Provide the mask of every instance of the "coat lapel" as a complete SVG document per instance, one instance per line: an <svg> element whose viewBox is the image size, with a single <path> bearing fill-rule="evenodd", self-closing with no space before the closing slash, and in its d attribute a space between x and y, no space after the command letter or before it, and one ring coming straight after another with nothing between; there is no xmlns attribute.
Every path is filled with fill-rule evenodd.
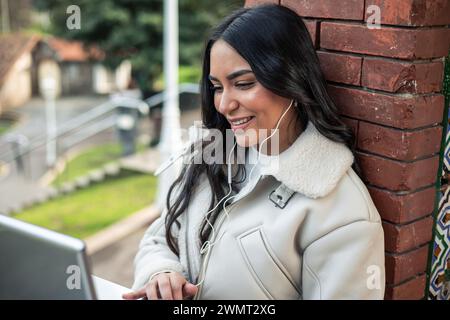
<svg viewBox="0 0 450 320"><path fill-rule="evenodd" d="M290 147L276 156L268 156L261 153L258 174L263 175L272 175L274 178L283 183L289 188L308 197L313 198L323 197L333 190L341 178L351 167L354 160L353 154L346 145L332 141L320 133L310 121L307 127ZM258 153L256 149L251 147L249 151L249 161L255 161Z"/></svg>

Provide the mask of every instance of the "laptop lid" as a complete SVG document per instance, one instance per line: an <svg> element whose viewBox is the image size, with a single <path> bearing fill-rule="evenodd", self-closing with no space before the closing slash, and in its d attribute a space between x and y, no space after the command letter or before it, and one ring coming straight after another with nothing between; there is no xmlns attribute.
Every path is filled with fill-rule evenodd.
<svg viewBox="0 0 450 320"><path fill-rule="evenodd" d="M81 240L9 217L0 214L0 299L97 299L92 281L89 265L86 253L85 243Z"/></svg>

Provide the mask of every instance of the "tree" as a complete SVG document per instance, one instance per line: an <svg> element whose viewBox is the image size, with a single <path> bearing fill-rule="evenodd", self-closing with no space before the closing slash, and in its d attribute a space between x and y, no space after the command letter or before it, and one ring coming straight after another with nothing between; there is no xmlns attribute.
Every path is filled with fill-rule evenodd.
<svg viewBox="0 0 450 320"><path fill-rule="evenodd" d="M83 41L86 45L96 45L105 52L105 64L110 67L115 67L124 59L129 59L133 67L133 76L146 97L153 91L155 79L162 74L162 60L163 50L162 46L163 20L163 0L61 0L57 1L43 0L35 0L34 4L36 9L49 12L51 23L49 32L63 38ZM201 62L201 53L206 35L208 30L232 10L243 6L243 0L234 0L213 2L215 10L211 10L212 1L200 0L179 0L179 8L180 66L188 66L199 70ZM79 5L81 16L81 29L67 30L66 21L69 15L65 12L70 5Z"/></svg>
<svg viewBox="0 0 450 320"><path fill-rule="evenodd" d="M0 0L0 22L1 32L17 31L30 26L31 16L31 8L32 10L31 0Z"/></svg>

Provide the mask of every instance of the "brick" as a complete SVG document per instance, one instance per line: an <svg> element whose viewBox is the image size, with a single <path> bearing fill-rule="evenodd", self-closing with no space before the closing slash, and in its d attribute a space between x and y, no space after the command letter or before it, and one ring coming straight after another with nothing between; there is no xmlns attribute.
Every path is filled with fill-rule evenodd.
<svg viewBox="0 0 450 320"><path fill-rule="evenodd" d="M426 274L421 275L416 277L406 282L396 286L386 286L385 295L385 299L390 300L420 300L424 298L425 293L426 279Z"/></svg>
<svg viewBox="0 0 450 320"><path fill-rule="evenodd" d="M444 65L442 61L425 63L411 63L391 60L365 57L363 62L362 69L362 75L361 84L366 87L381 90L397 93L423 93L440 92L442 89Z"/></svg>
<svg viewBox="0 0 450 320"><path fill-rule="evenodd" d="M394 224L383 221L383 225L385 240L385 250L390 253L401 253L418 247L432 240L433 216L428 216L422 219L403 225Z"/></svg>
<svg viewBox="0 0 450 320"><path fill-rule="evenodd" d="M265 4L279 4L279 0L246 0L245 3L245 7L249 7L254 6Z"/></svg>
<svg viewBox="0 0 450 320"><path fill-rule="evenodd" d="M320 33L320 47L333 50L404 59L413 59L443 57L447 55L450 47L450 29L446 28L420 29L410 29L387 27L382 27L379 29L370 29L366 26L362 24L352 23L326 22L322 22Z"/></svg>
<svg viewBox="0 0 450 320"><path fill-rule="evenodd" d="M341 119L353 132L355 139L353 146L355 149L357 144L358 129L359 121L354 119L343 117L341 117Z"/></svg>
<svg viewBox="0 0 450 320"><path fill-rule="evenodd" d="M320 51L317 52L320 63L320 65L326 79L330 81L354 85L361 85L361 72L362 58L360 57L348 55L325 52Z"/></svg>
<svg viewBox="0 0 450 320"><path fill-rule="evenodd" d="M427 26L446 25L450 24L450 1L446 0L404 0L400 1L396 0L366 0L365 19L367 22L367 18L372 15L367 12L368 5L376 5L380 8L381 14L381 24L412 26Z"/></svg>
<svg viewBox="0 0 450 320"><path fill-rule="evenodd" d="M310 34L314 47L317 48L318 46L318 35L317 31L319 27L319 24L317 20L315 20L303 19L304 22Z"/></svg>
<svg viewBox="0 0 450 320"><path fill-rule="evenodd" d="M349 117L403 129L412 129L442 123L444 108L444 96L440 94L425 95L421 96L417 95L401 95L387 94L376 92L371 92L361 89L349 88L332 85L328 85L328 91L342 114Z"/></svg>
<svg viewBox="0 0 450 320"><path fill-rule="evenodd" d="M350 127L350 128L353 132L355 136L355 138L358 134L358 125L359 121L357 120L345 117L341 117L341 119L346 125Z"/></svg>
<svg viewBox="0 0 450 320"><path fill-rule="evenodd" d="M363 180L368 183L375 186L393 191L412 191L422 187L429 186L435 183L439 164L439 157L438 155L425 159L419 160L412 162L402 162L371 155L364 154L358 151L356 152L363 174Z"/></svg>
<svg viewBox="0 0 450 320"><path fill-rule="evenodd" d="M296 11L300 16L322 18L342 19L355 20L364 20L364 0L339 0L339 3L335 0L281 0L281 5L286 6Z"/></svg>
<svg viewBox="0 0 450 320"><path fill-rule="evenodd" d="M386 277L386 282L389 284L398 284L408 279L413 277L418 274L424 273L426 271L429 246L427 244L417 249L401 254L393 254L387 253L385 257Z"/></svg>
<svg viewBox="0 0 450 320"><path fill-rule="evenodd" d="M439 152L441 144L442 134L442 127L438 126L412 131L407 131L385 127L361 121L359 125L358 146L359 150L367 151L379 155L398 160L413 160L434 154Z"/></svg>
<svg viewBox="0 0 450 320"><path fill-rule="evenodd" d="M401 192L397 193L380 189L372 186L368 186L371 197L378 210L382 219L393 223L404 224L433 213L436 195L436 191L434 186L416 192L408 193Z"/></svg>

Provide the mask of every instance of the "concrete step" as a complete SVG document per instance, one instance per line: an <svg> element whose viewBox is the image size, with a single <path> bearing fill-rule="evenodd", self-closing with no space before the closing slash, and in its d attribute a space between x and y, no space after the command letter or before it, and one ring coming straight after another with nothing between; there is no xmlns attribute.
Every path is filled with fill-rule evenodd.
<svg viewBox="0 0 450 320"><path fill-rule="evenodd" d="M120 166L125 169L131 170L148 174L152 174L158 167L160 163L160 152L155 148L151 148L147 150L127 157L126 157L119 160Z"/></svg>
<svg viewBox="0 0 450 320"><path fill-rule="evenodd" d="M2 198L0 202L0 212L7 214L17 213L25 209L45 202L65 194L69 194L79 189L85 188L94 183L98 183L110 177L117 176L120 172L122 168L149 174L153 173L159 165L159 152L155 147L144 152L130 156L114 163L110 163L99 169L93 170L87 174L77 178L73 181L63 183L60 187L56 188L51 186L43 187L36 183L30 182L22 179L18 179L15 184L15 190L20 190L20 192L3 192L0 186L0 194L2 194Z"/></svg>
<svg viewBox="0 0 450 320"><path fill-rule="evenodd" d="M117 176L120 172L121 167L120 166L118 163L109 163L103 167L103 169L106 175L111 176Z"/></svg>
<svg viewBox="0 0 450 320"><path fill-rule="evenodd" d="M60 188L61 193L66 194L73 192L76 188L76 184L73 182L64 182Z"/></svg>
<svg viewBox="0 0 450 320"><path fill-rule="evenodd" d="M94 182L99 182L105 179L105 172L103 170L99 169L89 172L88 176L90 180Z"/></svg>
<svg viewBox="0 0 450 320"><path fill-rule="evenodd" d="M74 182L76 188L84 188L90 185L91 181L89 177L90 176L82 176L77 178L76 178Z"/></svg>

